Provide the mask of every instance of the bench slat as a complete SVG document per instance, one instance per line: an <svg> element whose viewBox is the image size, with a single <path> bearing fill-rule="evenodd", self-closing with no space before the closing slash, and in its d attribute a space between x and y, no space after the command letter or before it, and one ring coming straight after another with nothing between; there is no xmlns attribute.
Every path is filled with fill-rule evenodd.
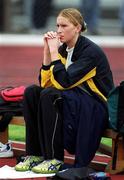
<svg viewBox="0 0 124 180"><path fill-rule="evenodd" d="M24 117L20 116L14 116L10 122L10 124L16 125L25 126L25 124Z"/></svg>

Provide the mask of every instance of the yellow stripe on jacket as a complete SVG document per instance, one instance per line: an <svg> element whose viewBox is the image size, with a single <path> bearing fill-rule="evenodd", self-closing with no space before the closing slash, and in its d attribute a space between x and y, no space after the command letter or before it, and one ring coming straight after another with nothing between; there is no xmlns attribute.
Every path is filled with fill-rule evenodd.
<svg viewBox="0 0 124 180"><path fill-rule="evenodd" d="M88 73L81 79L74 84L67 88L62 87L59 83L55 80L52 72L53 72L54 64L53 67L52 65L50 69L51 71L51 81L55 88L59 89L60 90L64 90L73 88L81 84L91 78L95 76L96 74L96 68L93 69Z"/></svg>
<svg viewBox="0 0 124 180"><path fill-rule="evenodd" d="M87 81L88 86L89 84L90 89L101 97L106 101L107 101L107 99L99 90L96 86L92 78L88 80Z"/></svg>

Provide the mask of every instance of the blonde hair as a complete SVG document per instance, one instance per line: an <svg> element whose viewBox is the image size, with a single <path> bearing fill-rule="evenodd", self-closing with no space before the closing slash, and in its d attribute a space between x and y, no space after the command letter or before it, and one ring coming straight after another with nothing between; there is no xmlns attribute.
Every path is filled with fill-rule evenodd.
<svg viewBox="0 0 124 180"><path fill-rule="evenodd" d="M58 16L62 16L66 18L73 24L76 26L80 24L82 28L81 29L82 32L86 30L87 29L86 24L84 21L84 19L81 13L77 9L73 8L67 8L62 10L61 10L59 14L58 15Z"/></svg>

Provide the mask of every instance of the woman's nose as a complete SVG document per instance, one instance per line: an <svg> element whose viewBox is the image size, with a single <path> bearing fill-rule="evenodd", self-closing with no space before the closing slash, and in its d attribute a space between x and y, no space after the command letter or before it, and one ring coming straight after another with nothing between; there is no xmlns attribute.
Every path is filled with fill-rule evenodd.
<svg viewBox="0 0 124 180"><path fill-rule="evenodd" d="M62 32L62 28L60 27L58 27L57 32L57 33L61 33Z"/></svg>

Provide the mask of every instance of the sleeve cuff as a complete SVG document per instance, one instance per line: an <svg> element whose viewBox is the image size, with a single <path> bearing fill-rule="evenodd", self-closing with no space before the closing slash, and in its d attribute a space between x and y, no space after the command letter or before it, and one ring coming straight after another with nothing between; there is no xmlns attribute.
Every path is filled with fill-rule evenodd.
<svg viewBox="0 0 124 180"><path fill-rule="evenodd" d="M42 65L42 69L45 70L49 70L51 65L52 64L48 65Z"/></svg>
<svg viewBox="0 0 124 180"><path fill-rule="evenodd" d="M61 62L61 60L56 60L52 62L51 65L54 65L62 63Z"/></svg>

